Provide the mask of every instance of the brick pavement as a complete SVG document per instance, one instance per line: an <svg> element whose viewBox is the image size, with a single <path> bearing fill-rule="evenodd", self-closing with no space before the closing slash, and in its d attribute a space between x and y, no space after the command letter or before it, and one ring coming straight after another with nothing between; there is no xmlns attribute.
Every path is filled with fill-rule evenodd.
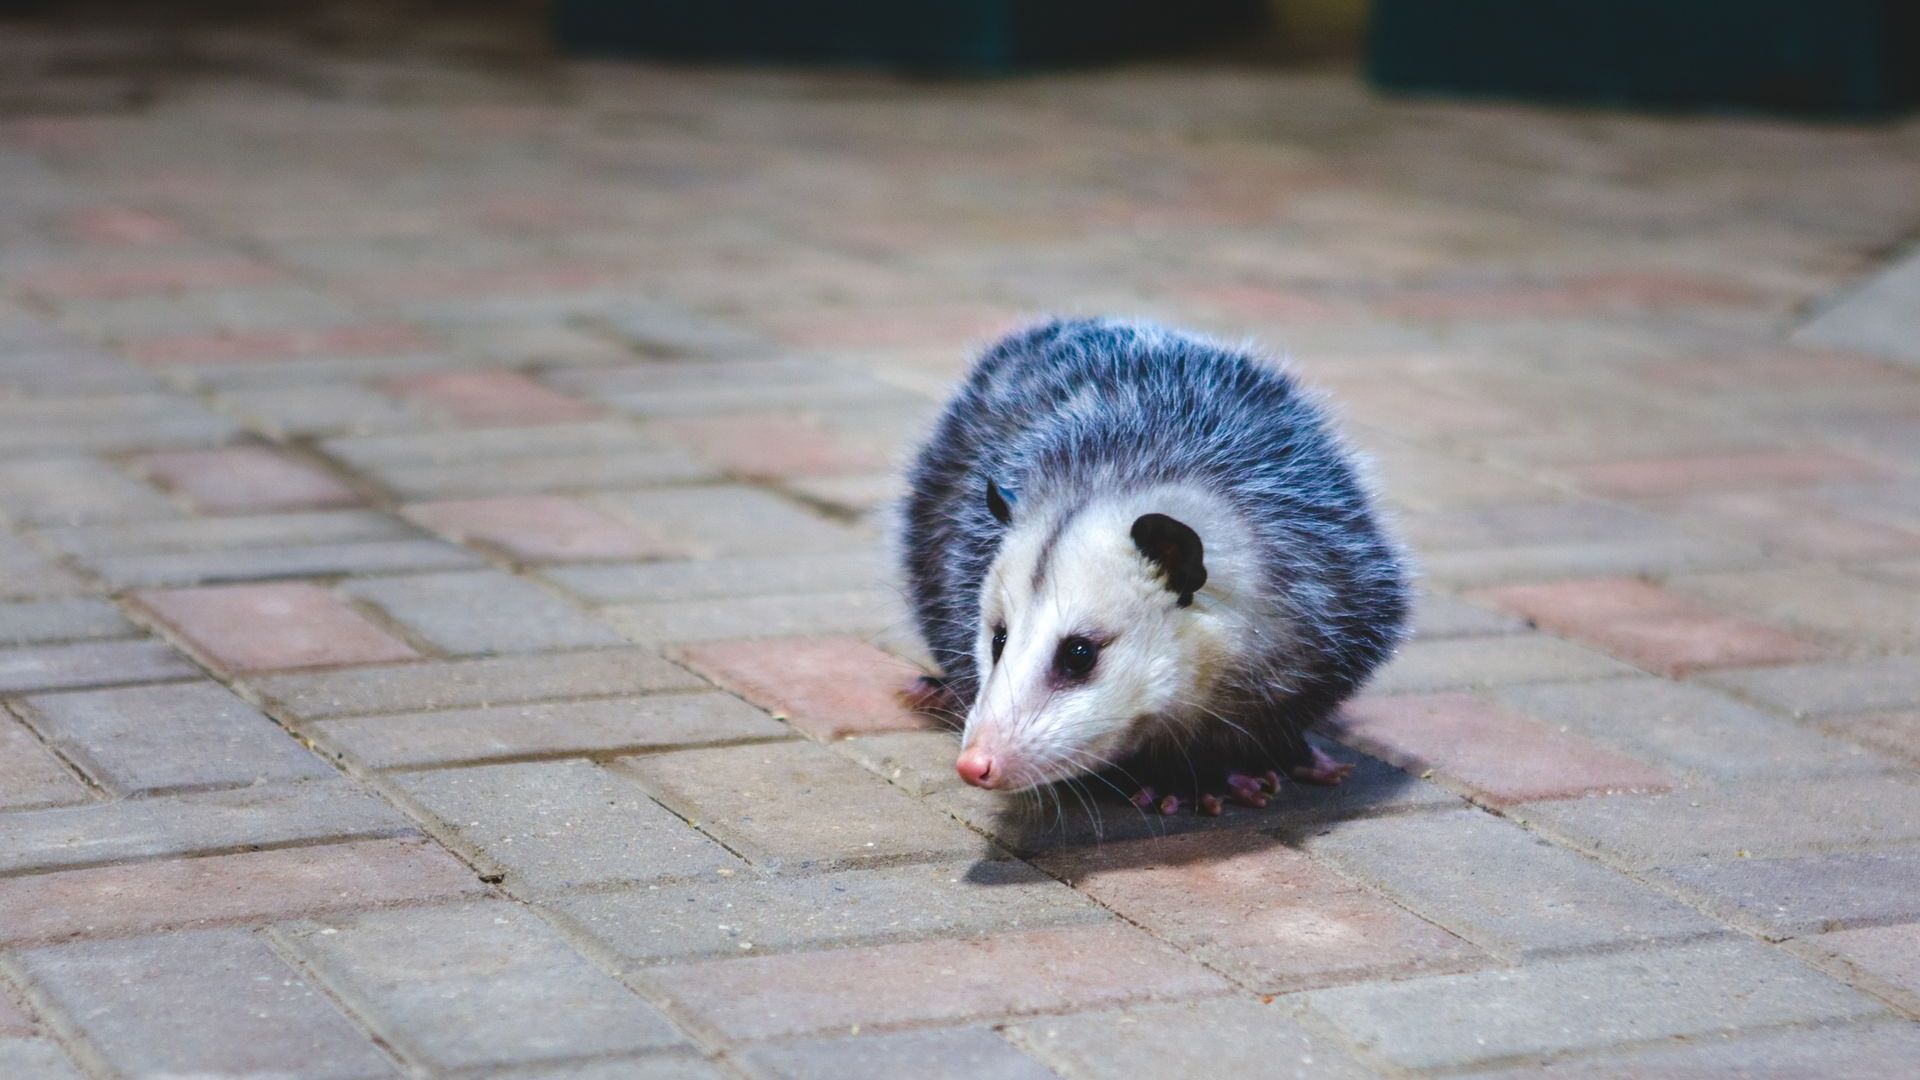
<svg viewBox="0 0 1920 1080"><path fill-rule="evenodd" d="M1850 128L1374 100L1351 75L1176 64L976 85L600 64L471 66L498 26L420 21L407 51L329 52L277 25L169 38L202 64L154 67L134 32L0 24L0 108L0 1074L596 1077L1043 1076L1891 1076L1910 1071L1920 1040L1920 370L1865 353L1799 344L1794 330L1920 227L1920 125ZM956 782L950 735L897 707L890 686L922 660L886 571L883 520L901 455L984 335L1039 310L1151 313L1284 348L1345 416L1425 568L1418 638L1325 738L1359 769L1341 790L1284 790L1268 810L1163 820L1075 798L1036 818Z"/></svg>

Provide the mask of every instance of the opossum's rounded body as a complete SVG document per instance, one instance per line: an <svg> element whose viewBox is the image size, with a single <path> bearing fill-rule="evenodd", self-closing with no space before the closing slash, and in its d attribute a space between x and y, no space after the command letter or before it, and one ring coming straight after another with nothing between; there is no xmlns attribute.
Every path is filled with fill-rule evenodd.
<svg viewBox="0 0 1920 1080"><path fill-rule="evenodd" d="M1218 773L1290 767L1308 759L1302 733L1357 689L1400 642L1409 604L1401 552L1376 521L1366 487L1322 412L1286 374L1250 355L1152 326L1105 321L1057 321L1012 335L986 351L945 411L911 471L901 539L911 605L956 706L969 714L960 772L983 787L1020 788L1085 772L1115 772L1141 784L1210 786Z"/></svg>

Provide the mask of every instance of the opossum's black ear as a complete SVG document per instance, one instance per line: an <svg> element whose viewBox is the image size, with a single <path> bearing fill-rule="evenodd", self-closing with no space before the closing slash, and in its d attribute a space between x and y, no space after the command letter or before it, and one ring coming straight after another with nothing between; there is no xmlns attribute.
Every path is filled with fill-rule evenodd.
<svg viewBox="0 0 1920 1080"><path fill-rule="evenodd" d="M1147 559L1158 565L1165 575L1168 588L1179 594L1178 603L1182 608L1191 604L1193 593L1203 586L1207 578L1201 539L1194 530L1182 522L1163 514L1151 513L1139 517L1132 526L1131 536L1136 546Z"/></svg>
<svg viewBox="0 0 1920 1080"><path fill-rule="evenodd" d="M1003 524L1010 524L1012 507L1017 501L1017 493L1003 489L990 477L987 482L987 498L988 508L996 520Z"/></svg>

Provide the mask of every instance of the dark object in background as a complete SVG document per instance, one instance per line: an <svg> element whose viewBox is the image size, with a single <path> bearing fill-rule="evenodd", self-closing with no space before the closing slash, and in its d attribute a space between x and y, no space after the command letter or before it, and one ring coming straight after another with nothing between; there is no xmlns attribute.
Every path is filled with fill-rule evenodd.
<svg viewBox="0 0 1920 1080"><path fill-rule="evenodd" d="M1261 26L1267 8L1263 0L553 0L553 27L559 47L571 53L711 60L838 62L957 72L999 72L1063 63L1110 60L1163 52Z"/></svg>
<svg viewBox="0 0 1920 1080"><path fill-rule="evenodd" d="M1730 107L1847 115L1879 115L1920 104L1920 3L1911 0L1374 0L1370 55L1371 78L1383 88L1680 108Z"/></svg>

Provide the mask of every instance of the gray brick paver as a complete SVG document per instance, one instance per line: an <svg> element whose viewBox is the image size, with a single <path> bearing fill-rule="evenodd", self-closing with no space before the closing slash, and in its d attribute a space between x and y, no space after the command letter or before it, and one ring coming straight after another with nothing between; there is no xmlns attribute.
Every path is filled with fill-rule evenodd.
<svg viewBox="0 0 1920 1080"><path fill-rule="evenodd" d="M411 821L371 794L343 780L321 780L295 784L267 785L125 800L13 814L6 818L7 843L0 851L0 874L296 843L313 840L338 840L401 836L418 832Z"/></svg>
<svg viewBox="0 0 1920 1080"><path fill-rule="evenodd" d="M1812 1024L1876 1017L1886 1011L1879 1003L1780 953L1750 941L1736 940L1564 961L1512 971L1494 971L1310 992L1303 999L1306 1009L1364 1047L1400 1067L1413 1069L1457 1067L1507 1058L1592 1049L1612 1044L1715 1033L1790 1023Z"/></svg>
<svg viewBox="0 0 1920 1080"><path fill-rule="evenodd" d="M532 582L495 571L365 579L343 587L344 593L376 606L415 635L452 656L462 656L606 647L623 643L621 635L563 599L546 592Z"/></svg>
<svg viewBox="0 0 1920 1080"><path fill-rule="evenodd" d="M685 1038L653 1008L579 954L537 916L508 902L329 918L278 926L272 932L402 1056L435 1071L482 1066L494 1069L558 1058L660 1050L685 1044Z"/></svg>
<svg viewBox="0 0 1920 1080"><path fill-rule="evenodd" d="M23 699L17 708L48 742L108 791L122 795L305 779L333 775L329 767L257 710L216 682L193 682L39 695Z"/></svg>
<svg viewBox="0 0 1920 1080"><path fill-rule="evenodd" d="M497 765L399 775L392 782L451 831L454 845L503 870L515 888L538 892L599 883L633 882L694 875L740 866L739 859L648 798L647 792L630 777L589 761L559 761Z"/></svg>
<svg viewBox="0 0 1920 1080"><path fill-rule="evenodd" d="M276 956L263 939L245 930L214 930L126 940L54 946L20 952L14 962L107 1067L124 1074L241 1075L299 1067L301 1074L343 1080L397 1075L394 1064L314 986Z"/></svg>

